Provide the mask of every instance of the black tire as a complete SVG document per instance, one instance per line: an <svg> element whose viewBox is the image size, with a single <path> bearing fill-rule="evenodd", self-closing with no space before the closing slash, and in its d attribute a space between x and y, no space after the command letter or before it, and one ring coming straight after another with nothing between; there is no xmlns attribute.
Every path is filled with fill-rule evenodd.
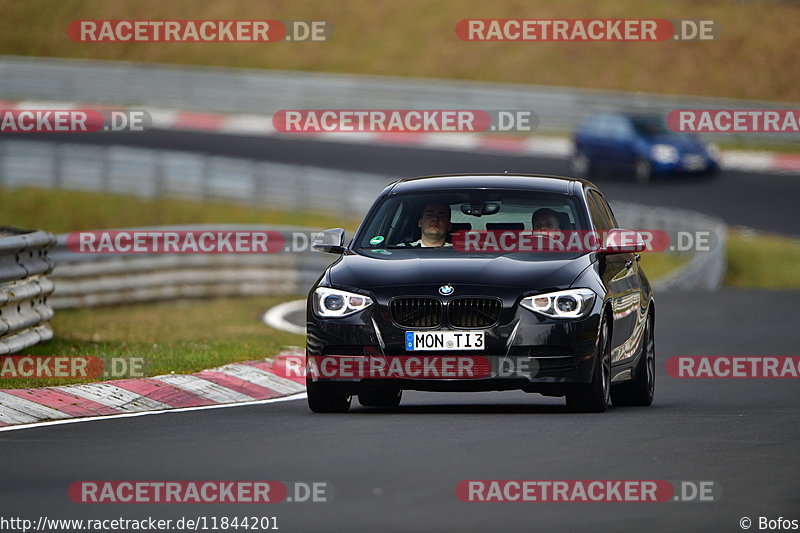
<svg viewBox="0 0 800 533"><path fill-rule="evenodd" d="M640 184L644 185L650 183L652 180L653 175L652 166L648 160L644 158L637 158L634 164L634 179Z"/></svg>
<svg viewBox="0 0 800 533"><path fill-rule="evenodd" d="M361 393L358 396L359 403L363 406L370 407L397 408L400 405L402 397L402 389L389 389L391 390L376 391L372 391Z"/></svg>
<svg viewBox="0 0 800 533"><path fill-rule="evenodd" d="M610 400L610 383L611 341L609 337L608 317L604 316L602 320L594 359L595 363L591 383L574 385L567 391L566 398L567 407L573 412L590 412L597 413L606 411Z"/></svg>
<svg viewBox="0 0 800 533"><path fill-rule="evenodd" d="M612 387L611 394L613 405L618 406L648 406L652 404L655 386L655 345L652 319L649 316L645 327L644 338L645 345L643 353L636 366L633 379L627 382Z"/></svg>
<svg viewBox="0 0 800 533"><path fill-rule="evenodd" d="M721 171L719 168L715 168L715 169L704 172L699 175L699 179L707 181L714 181L720 177Z"/></svg>
<svg viewBox="0 0 800 533"><path fill-rule="evenodd" d="M309 408L316 413L338 413L347 412L350 408L352 397L349 395L343 395L337 392L331 383L319 382L315 382L306 377L307 397Z"/></svg>
<svg viewBox="0 0 800 533"><path fill-rule="evenodd" d="M569 163L570 172L572 173L574 177L581 178L587 178L591 177L593 169L592 168L591 161L581 150L576 150L570 158Z"/></svg>

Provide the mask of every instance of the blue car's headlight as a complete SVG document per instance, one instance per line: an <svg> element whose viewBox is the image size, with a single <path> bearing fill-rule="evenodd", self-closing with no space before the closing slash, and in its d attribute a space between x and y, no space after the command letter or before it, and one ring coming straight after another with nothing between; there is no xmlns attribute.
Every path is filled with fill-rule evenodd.
<svg viewBox="0 0 800 533"><path fill-rule="evenodd" d="M319 287L314 291L313 302L313 308L316 315L323 317L342 317L350 315L369 307L373 303L372 299L366 296L336 289L325 287Z"/></svg>
<svg viewBox="0 0 800 533"><path fill-rule="evenodd" d="M655 161L661 163L674 163L678 161L680 156L678 150L673 146L662 144L656 144L651 149L651 158Z"/></svg>
<svg viewBox="0 0 800 533"><path fill-rule="evenodd" d="M521 305L530 310L552 318L581 318L588 314L592 307L596 294L591 290L587 288L577 288L542 294L527 297L522 299Z"/></svg>

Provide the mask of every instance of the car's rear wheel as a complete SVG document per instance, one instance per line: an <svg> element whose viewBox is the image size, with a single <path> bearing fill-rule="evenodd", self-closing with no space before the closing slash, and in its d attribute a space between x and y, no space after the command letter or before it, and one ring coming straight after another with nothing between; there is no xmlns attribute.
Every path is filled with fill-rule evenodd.
<svg viewBox="0 0 800 533"><path fill-rule="evenodd" d="M610 394L614 406L648 406L652 404L655 385L655 345L652 319L648 317L644 334L644 350L637 364L634 378L630 381L613 387Z"/></svg>
<svg viewBox="0 0 800 533"><path fill-rule="evenodd" d="M388 390L363 392L358 395L359 402L362 406L371 407L375 407L394 408L400 405L402 397L402 390L398 389L392 389Z"/></svg>
<svg viewBox="0 0 800 533"><path fill-rule="evenodd" d="M637 182L641 184L647 184L651 182L653 173L652 166L650 162L645 158L638 158L634 165L634 176Z"/></svg>
<svg viewBox="0 0 800 533"><path fill-rule="evenodd" d="M610 382L611 360L609 330L607 316L604 316L601 325L596 346L595 365L591 382L587 384L574 385L566 394L566 402L569 409L576 412L602 412L606 411L610 398Z"/></svg>
<svg viewBox="0 0 800 533"><path fill-rule="evenodd" d="M592 169L590 160L586 154L579 150L577 150L572 155L569 162L570 170L575 177L580 178L586 178L590 177Z"/></svg>
<svg viewBox="0 0 800 533"><path fill-rule="evenodd" d="M313 412L320 413L348 412L351 404L351 396L342 394L336 391L331 383L319 382L314 382L310 378L306 378L307 398L309 407Z"/></svg>

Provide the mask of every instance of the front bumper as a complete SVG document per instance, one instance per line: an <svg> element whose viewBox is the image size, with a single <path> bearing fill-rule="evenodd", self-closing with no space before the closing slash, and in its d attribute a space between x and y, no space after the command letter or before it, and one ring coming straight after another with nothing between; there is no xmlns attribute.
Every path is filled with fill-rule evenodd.
<svg viewBox="0 0 800 533"><path fill-rule="evenodd" d="M659 162L651 159L651 166L656 175L702 174L718 172L719 168L717 161L707 156L700 154L683 154L677 162L667 163Z"/></svg>
<svg viewBox="0 0 800 533"><path fill-rule="evenodd" d="M320 319L309 310L307 324L307 347L308 377L315 381L335 382L342 392L356 394L360 391L388 388L430 391L461 391L522 390L562 396L569 385L590 382L594 367L594 357L600 321L601 302L596 301L591 313L585 318L577 320L558 320L545 318L519 306L516 301L503 308L499 325L485 329L486 349L478 351L409 352L405 350L405 333L410 330L393 323L387 306L378 303L357 314L342 319ZM433 369L433 373L419 372L421 368Z"/></svg>

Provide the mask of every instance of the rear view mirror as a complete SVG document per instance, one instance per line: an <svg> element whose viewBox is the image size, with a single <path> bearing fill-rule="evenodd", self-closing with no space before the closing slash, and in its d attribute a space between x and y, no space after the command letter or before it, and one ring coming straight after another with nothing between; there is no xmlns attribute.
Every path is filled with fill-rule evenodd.
<svg viewBox="0 0 800 533"><path fill-rule="evenodd" d="M340 228L336 228L326 230L316 235L311 249L322 252L341 254L345 251L344 243L345 233L344 229Z"/></svg>
<svg viewBox="0 0 800 533"><path fill-rule="evenodd" d="M635 253L644 251L646 247L645 243L641 235L636 231L616 228L610 230L607 234L603 245L599 253L610 254Z"/></svg>
<svg viewBox="0 0 800 533"><path fill-rule="evenodd" d="M496 202L480 202L478 203L467 203L461 204L460 209L463 214L477 217L481 217L483 215L489 215L496 214L500 209L500 204Z"/></svg>

